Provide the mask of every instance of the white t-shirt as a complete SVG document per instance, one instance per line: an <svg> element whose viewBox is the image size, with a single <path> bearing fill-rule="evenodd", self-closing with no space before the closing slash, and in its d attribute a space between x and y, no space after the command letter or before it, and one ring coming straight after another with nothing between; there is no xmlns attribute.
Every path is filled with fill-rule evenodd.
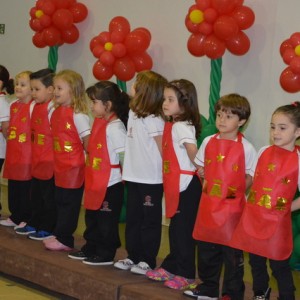
<svg viewBox="0 0 300 300"><path fill-rule="evenodd" d="M86 136L90 134L91 131L90 120L88 115L81 113L74 113L74 122L78 133L80 138L82 139Z"/></svg>
<svg viewBox="0 0 300 300"><path fill-rule="evenodd" d="M172 137L173 145L178 161L181 170L195 171L195 167L189 158L184 144L185 143L197 145L197 142L195 136L195 127L187 123L189 122L176 122L172 128ZM180 176L180 192L186 190L193 177L194 176L182 174Z"/></svg>
<svg viewBox="0 0 300 300"><path fill-rule="evenodd" d="M257 163L259 158L266 149L270 147L270 145L268 145L263 147L258 151L258 153L256 159L253 164L252 169L251 167L251 172L252 176L254 175ZM298 188L300 191L300 152L298 151L297 150L298 158L298 167L299 165L298 170Z"/></svg>
<svg viewBox="0 0 300 300"><path fill-rule="evenodd" d="M144 118L138 118L133 111L130 110L127 128L127 134L125 148L125 152L123 172L123 179L129 181L139 183L154 184L158 184L162 183L162 158L157 145L154 139L157 136L162 136L164 127L164 122L162 118L151 115Z"/></svg>
<svg viewBox="0 0 300 300"><path fill-rule="evenodd" d="M0 98L0 130L1 128L1 123L7 121L9 121L10 111L10 107L5 95L1 93ZM0 132L0 158L5 158L6 148L6 141L2 133L2 129Z"/></svg>
<svg viewBox="0 0 300 300"><path fill-rule="evenodd" d="M257 153L255 149L251 143L243 137L242 139L242 143L244 148L245 158L245 170L246 174L248 174L252 176L255 174L251 172L254 162L255 162ZM200 166L204 166L205 156L205 150L206 146L210 140L214 135L213 135L206 137L203 141L194 160L196 164ZM219 138L219 137L220 136L216 137Z"/></svg>
<svg viewBox="0 0 300 300"><path fill-rule="evenodd" d="M123 123L120 119L116 119L108 124L107 129L106 127L107 146L111 164L119 164L119 158L118 154L125 151L126 131L126 129ZM122 181L121 169L119 168L112 168L108 186L110 186Z"/></svg>

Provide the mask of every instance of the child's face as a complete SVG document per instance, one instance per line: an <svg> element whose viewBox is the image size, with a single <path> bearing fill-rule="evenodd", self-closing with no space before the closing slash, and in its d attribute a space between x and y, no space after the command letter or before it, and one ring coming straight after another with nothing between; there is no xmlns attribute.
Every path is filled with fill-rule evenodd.
<svg viewBox="0 0 300 300"><path fill-rule="evenodd" d="M273 115L271 120L270 129L270 136L273 143L275 145L285 149L291 151L294 149L296 139L300 136L300 128L297 128L295 124L291 122L291 120L289 116L280 112Z"/></svg>
<svg viewBox="0 0 300 300"><path fill-rule="evenodd" d="M28 75L24 74L25 75L20 75L20 76L16 78L15 89L15 94L17 98L21 101L26 103L30 101L31 99L31 92L30 79Z"/></svg>
<svg viewBox="0 0 300 300"><path fill-rule="evenodd" d="M56 78L55 80L54 78L54 95L56 104L63 106L70 106L72 97L71 90L69 84L64 80L60 78Z"/></svg>
<svg viewBox="0 0 300 300"><path fill-rule="evenodd" d="M216 120L216 126L220 133L221 138L234 139L235 139L238 132L240 126L242 126L245 122L245 120L239 120L239 119L238 115L234 114L229 110L224 110L220 109L222 110L217 111Z"/></svg>
<svg viewBox="0 0 300 300"><path fill-rule="evenodd" d="M94 116L100 118L105 117L107 113L107 108L101 100L98 100L96 99L91 101L91 109Z"/></svg>
<svg viewBox="0 0 300 300"><path fill-rule="evenodd" d="M53 98L54 87L52 86L47 87L40 81L42 80L34 79L32 80L31 81L31 85L32 97L35 101L37 103L44 103Z"/></svg>
<svg viewBox="0 0 300 300"><path fill-rule="evenodd" d="M174 90L170 88L165 88L164 91L164 99L162 107L163 111L163 112L165 115L166 116L175 118L182 113L182 110L179 105L178 100L178 99Z"/></svg>

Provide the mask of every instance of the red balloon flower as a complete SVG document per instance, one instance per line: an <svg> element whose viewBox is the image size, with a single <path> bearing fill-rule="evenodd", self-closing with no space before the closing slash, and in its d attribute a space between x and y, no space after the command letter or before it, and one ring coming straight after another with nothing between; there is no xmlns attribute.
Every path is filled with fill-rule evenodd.
<svg viewBox="0 0 300 300"><path fill-rule="evenodd" d="M282 71L280 78L280 83L283 89L288 92L293 93L300 91L300 32L294 32L290 37L290 38L282 42L280 46L280 53L284 62L288 67Z"/></svg>
<svg viewBox="0 0 300 300"><path fill-rule="evenodd" d="M185 20L185 24L188 30L192 33L188 41L187 46L190 53L195 56L206 56L212 59L216 59L222 57L226 49L235 55L243 55L248 52L250 45L249 37L242 31L249 28L254 24L255 16L251 8L243 5L244 0L195 0L195 4L190 7Z"/></svg>
<svg viewBox="0 0 300 300"><path fill-rule="evenodd" d="M37 0L35 7L31 7L30 14L31 17L29 23L31 29L36 32L33 36L32 41L36 47L41 48L48 46L50 47L66 43L71 44L76 42L79 37L79 31L74 24L82 21L87 17L88 11L85 5L74 0Z"/></svg>
<svg viewBox="0 0 300 300"><path fill-rule="evenodd" d="M150 70L153 64L152 59L146 51L150 44L151 38L151 33L146 28L140 27L131 31L129 23L127 19L121 16L117 16L112 19L109 24L109 31L104 31L90 41L90 49L93 55L98 59L94 65L93 70L94 77L100 80L109 80L114 74L120 81L126 81L130 80L134 77L135 73L144 70Z"/></svg>

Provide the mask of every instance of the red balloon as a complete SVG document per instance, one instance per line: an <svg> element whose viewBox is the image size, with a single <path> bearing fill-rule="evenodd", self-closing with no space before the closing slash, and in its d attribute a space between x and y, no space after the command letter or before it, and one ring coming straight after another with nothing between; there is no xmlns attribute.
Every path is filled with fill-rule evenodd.
<svg viewBox="0 0 300 300"><path fill-rule="evenodd" d="M55 11L55 4L50 0L44 0L42 3L41 1L40 8L44 13L45 14L49 16L51 16Z"/></svg>
<svg viewBox="0 0 300 300"><path fill-rule="evenodd" d="M149 47L150 41L150 40L148 35L141 31L135 31L135 30L130 33L127 36L125 40L125 45L127 49L127 51L131 53L142 52L147 51L145 50Z"/></svg>
<svg viewBox="0 0 300 300"><path fill-rule="evenodd" d="M104 47L102 45L98 44L99 45L95 45L92 50L91 50L93 54L96 58L100 58L101 54L105 51Z"/></svg>
<svg viewBox="0 0 300 300"><path fill-rule="evenodd" d="M224 43L214 35L207 36L204 42L204 49L206 56L207 56L212 59L217 59L223 56L225 52L226 48Z"/></svg>
<svg viewBox="0 0 300 300"><path fill-rule="evenodd" d="M41 16L39 20L40 20L40 23L43 28L49 27L52 23L52 21L51 17L45 14L42 16Z"/></svg>
<svg viewBox="0 0 300 300"><path fill-rule="evenodd" d="M130 25L128 21L125 17L119 16L117 16L112 19L109 24L109 31L110 33L114 31L120 31L125 33L126 36L130 31Z"/></svg>
<svg viewBox="0 0 300 300"><path fill-rule="evenodd" d="M51 47L52 46L58 45L61 40L61 35L60 31L56 28L52 26L49 27L43 30L43 38L46 44L47 45Z"/></svg>
<svg viewBox="0 0 300 300"><path fill-rule="evenodd" d="M191 6L188 11L188 15L194 10L201 9L195 4Z"/></svg>
<svg viewBox="0 0 300 300"><path fill-rule="evenodd" d="M300 57L298 56L296 56L290 63L290 67L291 71L295 74L298 74L299 76L300 72Z"/></svg>
<svg viewBox="0 0 300 300"><path fill-rule="evenodd" d="M105 31L101 32L98 36L98 40L100 41L100 43L104 45L106 42L110 42L111 40L111 34L109 32Z"/></svg>
<svg viewBox="0 0 300 300"><path fill-rule="evenodd" d="M214 26L214 32L217 37L222 40L226 40L231 38L235 36L238 33L239 29L239 28L236 22L233 18L229 16L224 15L222 16L221 16L215 21Z"/></svg>
<svg viewBox="0 0 300 300"><path fill-rule="evenodd" d="M45 42L44 43L43 34L42 32L37 32L33 35L32 40L32 41L35 46L39 48L43 48L47 46Z"/></svg>
<svg viewBox="0 0 300 300"><path fill-rule="evenodd" d="M135 71L138 72L145 70L151 70L153 65L153 62L151 56L146 52L142 53L139 53L132 56L131 57L132 61L133 60L135 67Z"/></svg>
<svg viewBox="0 0 300 300"><path fill-rule="evenodd" d="M142 32L146 37L147 35L147 39L149 40L149 44L150 43L152 36L151 37L151 33L147 28L141 27L139 27L133 30L136 32Z"/></svg>
<svg viewBox="0 0 300 300"><path fill-rule="evenodd" d="M114 44L114 45L112 49L112 53L116 58L120 58L126 55L127 51L125 46L123 46L125 45L121 43L118 43Z"/></svg>
<svg viewBox="0 0 300 300"><path fill-rule="evenodd" d="M237 6L237 2L232 0L211 0L212 7L216 9L217 10L219 14L228 14L232 12L235 8Z"/></svg>
<svg viewBox="0 0 300 300"><path fill-rule="evenodd" d="M206 37L204 35L200 34L192 34L189 38L187 44L188 49L191 54L197 57L204 56L205 54L204 44L205 40Z"/></svg>
<svg viewBox="0 0 300 300"><path fill-rule="evenodd" d="M101 38L100 40L99 36L95 36L97 37L92 38L90 42L90 49L92 52L94 48L98 45L102 45Z"/></svg>
<svg viewBox="0 0 300 300"><path fill-rule="evenodd" d="M108 66L104 66L100 61L99 59L94 65L93 68L93 74L96 79L101 80L108 80L113 76L113 72L112 68Z"/></svg>
<svg viewBox="0 0 300 300"><path fill-rule="evenodd" d="M291 44L294 48L300 44L300 32L296 32L292 34L289 40Z"/></svg>
<svg viewBox="0 0 300 300"><path fill-rule="evenodd" d="M290 43L289 39L288 39L284 41L283 41L280 46L280 50L279 48L281 56L283 56L284 52L288 49L294 49Z"/></svg>
<svg viewBox="0 0 300 300"><path fill-rule="evenodd" d="M250 48L250 41L248 37L243 31L239 31L237 34L237 35L226 41L226 46L227 48L232 54L237 55L243 55L247 53Z"/></svg>
<svg viewBox="0 0 300 300"><path fill-rule="evenodd" d="M189 15L187 15L185 19L185 23L186 27L187 28L189 32L193 33L197 33L198 31L198 25L200 24L196 24L191 21Z"/></svg>
<svg viewBox="0 0 300 300"><path fill-rule="evenodd" d="M38 10L42 9L42 7L44 0L37 0L35 5L37 9Z"/></svg>
<svg viewBox="0 0 300 300"><path fill-rule="evenodd" d="M209 23L205 21L200 24L199 24L198 28L198 32L207 36L211 34L212 34L213 30L213 28L212 24Z"/></svg>
<svg viewBox="0 0 300 300"><path fill-rule="evenodd" d="M73 16L74 23L78 23L81 22L86 19L86 18L88 14L88 10L86 6L84 4L80 3L74 3L69 9Z"/></svg>
<svg viewBox="0 0 300 300"><path fill-rule="evenodd" d="M115 61L115 57L113 55L110 51L104 51L100 56L99 60L100 60L101 63L105 66L111 66L113 65Z"/></svg>
<svg viewBox="0 0 300 300"><path fill-rule="evenodd" d="M290 49L286 49L286 51L284 53L282 57L284 62L289 65L291 61L295 58L296 55L294 49L292 48Z"/></svg>
<svg viewBox="0 0 300 300"><path fill-rule="evenodd" d="M31 8L29 13L31 18L34 19L32 18L36 18L36 14L35 16L37 10L36 7L33 7Z"/></svg>
<svg viewBox="0 0 300 300"><path fill-rule="evenodd" d="M210 7L211 5L211 0L197 0L196 3L197 4L197 8L203 11L204 10Z"/></svg>
<svg viewBox="0 0 300 300"><path fill-rule="evenodd" d="M244 30L247 29L253 25L255 19L255 15L252 9L246 6L240 6L236 8L231 15L234 18L238 25L240 30Z"/></svg>
<svg viewBox="0 0 300 300"><path fill-rule="evenodd" d="M124 41L126 37L126 34L124 32L120 31L114 31L112 32L111 33L111 41L113 44L118 43L120 43Z"/></svg>
<svg viewBox="0 0 300 300"><path fill-rule="evenodd" d="M299 91L300 91L300 76L299 74L295 74L291 71L290 67L288 67L281 73L280 78L280 83L282 88L286 91L290 93L295 93Z"/></svg>
<svg viewBox="0 0 300 300"><path fill-rule="evenodd" d="M117 59L113 67L113 71L117 78L122 81L126 81L130 80L134 77L135 73L135 65L133 61L128 57L122 57L124 58Z"/></svg>
<svg viewBox="0 0 300 300"><path fill-rule="evenodd" d="M55 5L57 9L65 8L69 8L72 4L76 2L76 0L52 0L52 1Z"/></svg>
<svg viewBox="0 0 300 300"><path fill-rule="evenodd" d="M30 28L34 31L38 31L37 32L42 30L43 28L43 26L41 24L39 19L35 18L34 19L30 19L29 24Z"/></svg>
<svg viewBox="0 0 300 300"><path fill-rule="evenodd" d="M204 11L204 20L209 23L214 23L218 16L218 14L216 10L212 8L209 8Z"/></svg>
<svg viewBox="0 0 300 300"><path fill-rule="evenodd" d="M68 29L61 31L61 36L63 41L69 44L73 44L74 43L78 40L79 36L79 32L78 28L74 25L72 25L72 27Z"/></svg>
<svg viewBox="0 0 300 300"><path fill-rule="evenodd" d="M59 9L53 14L52 19L52 20L55 26L61 30L63 30L71 28L73 24L73 16L71 12L69 10L65 9Z"/></svg>

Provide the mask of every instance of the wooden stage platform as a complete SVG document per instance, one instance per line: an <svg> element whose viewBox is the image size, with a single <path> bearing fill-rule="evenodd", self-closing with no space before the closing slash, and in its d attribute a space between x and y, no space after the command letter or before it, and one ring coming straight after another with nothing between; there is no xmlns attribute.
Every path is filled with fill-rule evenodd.
<svg viewBox="0 0 300 300"><path fill-rule="evenodd" d="M163 300L171 299L174 300L186 300L190 298L183 296L182 291L177 291L166 288L163 284L151 281L144 276L133 274L127 271L118 270L112 266L88 266L79 261L68 258L66 252L53 252L45 249L42 242L30 240L25 236L17 235L12 228L7 228L0 225L0 272L20 278L59 293L67 295L76 299L85 300ZM251 299L252 292L250 284L246 282L246 293L245 300ZM121 259L127 256L124 249L119 249L116 259ZM82 238L76 238L76 245L79 249L83 242ZM274 296L277 293L273 293L272 300L278 299Z"/></svg>

